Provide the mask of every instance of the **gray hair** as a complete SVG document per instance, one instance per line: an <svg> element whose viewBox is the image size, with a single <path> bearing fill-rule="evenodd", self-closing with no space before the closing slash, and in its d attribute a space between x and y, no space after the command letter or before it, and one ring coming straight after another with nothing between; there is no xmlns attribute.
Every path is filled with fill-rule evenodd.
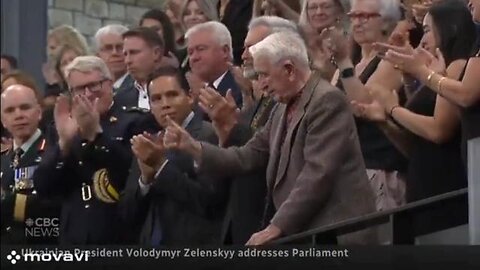
<svg viewBox="0 0 480 270"><path fill-rule="evenodd" d="M384 19L389 20L393 22L398 22L401 18L401 10L400 1L398 0L375 0L379 2L380 6L380 10L379 12ZM351 2L352 7L356 1L359 1L357 0L350 0Z"/></svg>
<svg viewBox="0 0 480 270"><path fill-rule="evenodd" d="M279 32L288 31L296 33L298 33L298 28L296 24L291 21L285 19L277 16L262 16L254 18L250 22L248 28L250 30L253 28L260 26L264 26L269 28L270 30L270 34L276 33Z"/></svg>
<svg viewBox="0 0 480 270"><path fill-rule="evenodd" d="M210 21L208 22L202 23L194 26L188 30L185 35L185 39L186 37L187 41L189 37L199 32L207 31L212 33L218 45L223 46L227 45L230 52L230 56L233 60L232 38L230 33L227 27L223 24L219 22L215 21Z"/></svg>
<svg viewBox="0 0 480 270"><path fill-rule="evenodd" d="M88 73L94 71L99 71L103 77L107 79L112 80L112 76L107 66L104 61L100 58L96 56L79 56L74 59L71 63L66 66L65 71L65 78L68 78L73 71L77 71L83 73Z"/></svg>
<svg viewBox="0 0 480 270"><path fill-rule="evenodd" d="M101 44L100 40L103 35L112 34L119 35L121 38L123 34L129 30L126 26L118 24L111 24L103 27L99 29L96 33L94 37L95 48L98 52L99 48L100 50Z"/></svg>
<svg viewBox="0 0 480 270"><path fill-rule="evenodd" d="M254 45L249 50L255 60L259 57L267 57L273 65L283 60L289 59L305 68L309 68L308 52L304 41L300 35L289 32L279 32L268 36L265 39Z"/></svg>

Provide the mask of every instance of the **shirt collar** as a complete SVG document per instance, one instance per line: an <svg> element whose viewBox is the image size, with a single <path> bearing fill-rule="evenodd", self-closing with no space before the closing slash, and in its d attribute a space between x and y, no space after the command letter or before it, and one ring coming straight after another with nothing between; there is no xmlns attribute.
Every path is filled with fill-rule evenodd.
<svg viewBox="0 0 480 270"><path fill-rule="evenodd" d="M116 80L114 84L113 83L113 87L117 89L118 88L120 88L123 83L128 75L128 73L125 73L123 76Z"/></svg>
<svg viewBox="0 0 480 270"><path fill-rule="evenodd" d="M14 141L13 144L13 149L14 151L20 147L23 151L25 154L30 148L37 140L41 135L43 133L39 130L41 129L37 129L33 135L23 144L20 146L18 146Z"/></svg>
<svg viewBox="0 0 480 270"><path fill-rule="evenodd" d="M215 89L217 89L219 85L225 76L228 71L228 70L225 72L218 78L213 82L213 87L214 85Z"/></svg>
<svg viewBox="0 0 480 270"><path fill-rule="evenodd" d="M193 119L194 115L193 110L184 120L182 124L182 128L184 128L184 129L188 126L192 119Z"/></svg>
<svg viewBox="0 0 480 270"><path fill-rule="evenodd" d="M147 88L145 84L144 86L139 83L136 80L134 83L134 86L138 91L143 92L147 92Z"/></svg>

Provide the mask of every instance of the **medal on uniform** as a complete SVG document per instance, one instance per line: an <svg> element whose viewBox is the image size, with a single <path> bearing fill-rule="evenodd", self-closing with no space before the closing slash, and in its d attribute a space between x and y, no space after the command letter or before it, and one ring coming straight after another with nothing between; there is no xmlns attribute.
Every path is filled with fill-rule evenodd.
<svg viewBox="0 0 480 270"><path fill-rule="evenodd" d="M31 167L27 167L19 168L15 169L15 190L19 191L26 190L30 190L34 188L33 181L33 173L35 170L37 166L29 166Z"/></svg>

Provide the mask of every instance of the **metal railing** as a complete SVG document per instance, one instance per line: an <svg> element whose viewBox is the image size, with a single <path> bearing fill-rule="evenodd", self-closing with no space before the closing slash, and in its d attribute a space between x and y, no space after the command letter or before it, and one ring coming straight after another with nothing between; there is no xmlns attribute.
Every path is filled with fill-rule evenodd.
<svg viewBox="0 0 480 270"><path fill-rule="evenodd" d="M297 243L317 245L318 244L336 244L338 236L359 231L384 224L389 224L391 231L391 238L389 242L392 244L414 244L417 236L424 235L467 224L469 224L469 230L470 244L480 245L480 138L468 141L468 168L469 188L462 189L435 196L407 204L398 208L373 213L359 217L346 220L333 224L306 231L296 234L284 237L273 242L273 244L293 244ZM420 230L414 225L414 221L425 217L428 216L428 226L422 226Z"/></svg>

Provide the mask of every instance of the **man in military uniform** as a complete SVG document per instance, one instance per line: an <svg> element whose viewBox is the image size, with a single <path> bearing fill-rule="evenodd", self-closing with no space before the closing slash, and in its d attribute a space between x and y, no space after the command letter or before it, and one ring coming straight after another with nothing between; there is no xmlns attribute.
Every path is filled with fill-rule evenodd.
<svg viewBox="0 0 480 270"><path fill-rule="evenodd" d="M1 117L3 125L13 136L13 147L2 152L1 161L1 244L52 244L56 242L59 233L58 220L60 206L58 201L50 198L39 198L32 180L34 172L41 161L46 145L44 136L38 127L42 112L34 90L22 85L12 85L1 94Z"/></svg>
<svg viewBox="0 0 480 270"><path fill-rule="evenodd" d="M120 221L117 202L124 187L132 157L129 141L132 136L145 130L139 125L143 113L138 111L127 111L113 102L112 77L106 65L100 58L93 56L76 57L76 59L66 67L65 76L69 87L71 98L64 96L59 97L54 112L56 129L58 136L58 144L48 149L34 176L34 182L40 195L50 196L58 194L64 197L61 219L60 244L121 244L125 230Z"/></svg>

